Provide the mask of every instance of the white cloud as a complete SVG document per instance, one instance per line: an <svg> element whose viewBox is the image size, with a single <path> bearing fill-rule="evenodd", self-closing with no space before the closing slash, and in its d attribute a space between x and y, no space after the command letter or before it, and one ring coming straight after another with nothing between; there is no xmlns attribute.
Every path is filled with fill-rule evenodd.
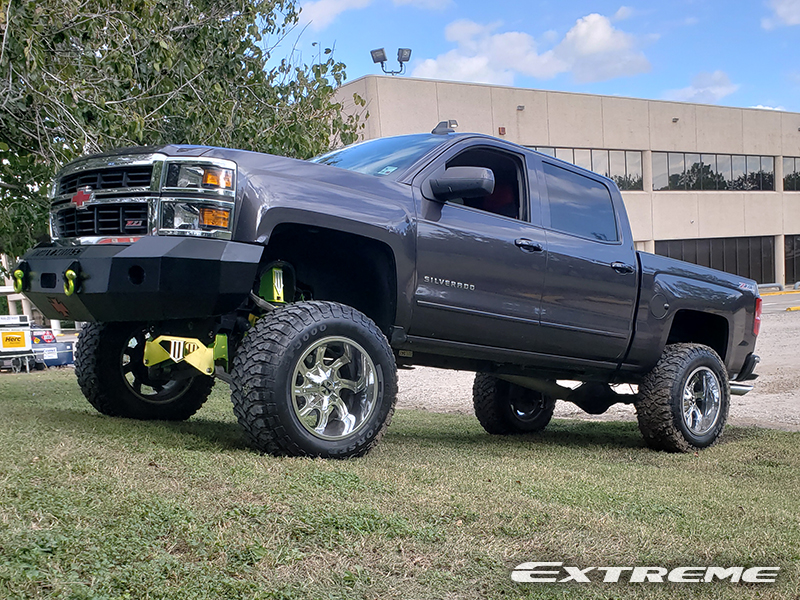
<svg viewBox="0 0 800 600"><path fill-rule="evenodd" d="M774 14L770 17L763 18L761 23L763 28L769 30L782 25L800 25L800 0L769 0L768 4Z"/></svg>
<svg viewBox="0 0 800 600"><path fill-rule="evenodd" d="M435 59L427 59L416 65L412 74L417 77L488 83L509 84L513 83L515 71L519 71L539 77L548 78L555 76L559 72L559 68L553 64L552 55L543 57L538 54L535 39L529 35L521 32L494 33L500 27L499 23L484 25L467 20L460 20L449 24L445 29L445 39L456 44L457 48L439 56Z"/></svg>
<svg viewBox="0 0 800 600"><path fill-rule="evenodd" d="M727 74L719 70L712 73L702 72L698 74L693 78L690 86L684 88L667 91L664 95L666 99L687 102L713 104L738 90L740 86L731 82Z"/></svg>
<svg viewBox="0 0 800 600"><path fill-rule="evenodd" d="M613 18L614 21L621 21L630 18L634 13L633 9L627 6L622 5L617 11L614 15Z"/></svg>
<svg viewBox="0 0 800 600"><path fill-rule="evenodd" d="M578 20L559 43L549 50L541 52L534 37L524 32L498 32L501 23L482 24L467 20L460 20L449 24L445 30L445 39L456 44L456 48L433 59L427 59L414 66L413 75L419 77L486 83L512 84L517 73L539 79L548 79L570 71L577 82L601 81L649 71L650 65L643 53L637 48L637 41L633 36L615 28L607 17L597 14L591 14ZM549 31L542 38L552 40L553 36Z"/></svg>
<svg viewBox="0 0 800 600"><path fill-rule="evenodd" d="M512 85L515 73L507 69L498 69L490 64L489 58L485 56L465 56L454 49L433 59L426 59L416 65L412 73L414 77L483 83Z"/></svg>
<svg viewBox="0 0 800 600"><path fill-rule="evenodd" d="M543 33L541 37L541 41L546 44L553 44L559 40L560 36L556 30L548 30Z"/></svg>
<svg viewBox="0 0 800 600"><path fill-rule="evenodd" d="M428 10L443 10L450 7L454 4L453 0L393 0L394 5L397 6L409 5L418 8Z"/></svg>
<svg viewBox="0 0 800 600"><path fill-rule="evenodd" d="M316 0L302 5L301 22L306 23L310 26L312 30L319 31L324 29L330 25L336 18L340 14L348 10L365 8L371 4L372 0Z"/></svg>
<svg viewBox="0 0 800 600"><path fill-rule="evenodd" d="M771 106L762 105L758 104L760 105L751 106L748 108L757 109L767 110L774 111L786 111L786 108L782 106L773 107Z"/></svg>
<svg viewBox="0 0 800 600"><path fill-rule="evenodd" d="M555 49L556 54L571 64L574 78L579 82L587 82L602 81L649 71L650 65L644 54L636 48L636 42L633 36L613 27L607 18L598 14L591 14L578 20L576 24L566 35L564 39Z"/></svg>

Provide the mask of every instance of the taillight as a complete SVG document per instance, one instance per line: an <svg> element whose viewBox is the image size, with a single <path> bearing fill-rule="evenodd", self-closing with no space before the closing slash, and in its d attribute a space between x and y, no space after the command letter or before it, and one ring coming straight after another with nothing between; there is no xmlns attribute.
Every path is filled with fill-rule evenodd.
<svg viewBox="0 0 800 600"><path fill-rule="evenodd" d="M755 314L753 329L753 332L755 336L759 335L762 317L762 300L759 296L757 299L756 297Z"/></svg>

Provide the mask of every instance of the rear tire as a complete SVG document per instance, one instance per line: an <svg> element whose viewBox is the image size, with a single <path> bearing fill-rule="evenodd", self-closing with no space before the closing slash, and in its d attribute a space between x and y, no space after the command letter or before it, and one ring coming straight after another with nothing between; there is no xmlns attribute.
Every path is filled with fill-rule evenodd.
<svg viewBox="0 0 800 600"><path fill-rule="evenodd" d="M488 374L476 373L473 388L473 401L476 417L487 432L494 435L506 435L538 432L544 429L550 422L555 406L555 400L540 393L500 379Z"/></svg>
<svg viewBox="0 0 800 600"><path fill-rule="evenodd" d="M235 354L231 386L234 412L253 445L265 452L280 455L344 458L362 456L371 450L383 436L391 420L396 402L397 380L394 357L386 337L370 319L351 307L331 302L312 301L295 303L279 309L261 319L248 332Z"/></svg>
<svg viewBox="0 0 800 600"><path fill-rule="evenodd" d="M105 415L146 420L182 421L195 414L207 399L215 382L214 378L199 374L189 378L170 380L152 380L143 362L143 354L147 331L143 324L131 323L90 323L81 330L75 350L75 369L79 385L85 397L94 408Z"/></svg>
<svg viewBox="0 0 800 600"><path fill-rule="evenodd" d="M712 348L698 344L673 344L666 347L658 363L641 383L635 405L639 427L648 446L653 449L674 452L687 452L708 447L715 443L722 434L728 416L730 404L730 393L727 371L721 359Z"/></svg>

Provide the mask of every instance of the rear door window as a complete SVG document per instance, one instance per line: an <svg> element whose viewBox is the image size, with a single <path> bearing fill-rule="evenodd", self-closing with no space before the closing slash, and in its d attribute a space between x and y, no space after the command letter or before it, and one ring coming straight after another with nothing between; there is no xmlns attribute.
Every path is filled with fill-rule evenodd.
<svg viewBox="0 0 800 600"><path fill-rule="evenodd" d="M618 242L619 238L613 204L608 188L600 182L571 171L543 161L542 164L549 198L550 224L551 229L588 239L607 242Z"/></svg>

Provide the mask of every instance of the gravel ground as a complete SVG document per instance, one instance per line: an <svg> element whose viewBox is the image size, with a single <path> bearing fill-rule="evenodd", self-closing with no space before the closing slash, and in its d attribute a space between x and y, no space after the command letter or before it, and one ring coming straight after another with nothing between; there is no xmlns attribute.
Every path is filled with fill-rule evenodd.
<svg viewBox="0 0 800 600"><path fill-rule="evenodd" d="M762 329L757 344L757 351L762 361L755 371L761 376L756 380L754 390L744 396L733 397L729 422L735 425L751 425L800 432L800 348L800 312L783 312L763 315ZM473 373L417 367L412 370L401 370L398 408L411 408L450 413L472 413L472 389ZM615 405L603 415L588 415L572 404L558 400L555 417L591 420L635 420L635 411L631 405Z"/></svg>

